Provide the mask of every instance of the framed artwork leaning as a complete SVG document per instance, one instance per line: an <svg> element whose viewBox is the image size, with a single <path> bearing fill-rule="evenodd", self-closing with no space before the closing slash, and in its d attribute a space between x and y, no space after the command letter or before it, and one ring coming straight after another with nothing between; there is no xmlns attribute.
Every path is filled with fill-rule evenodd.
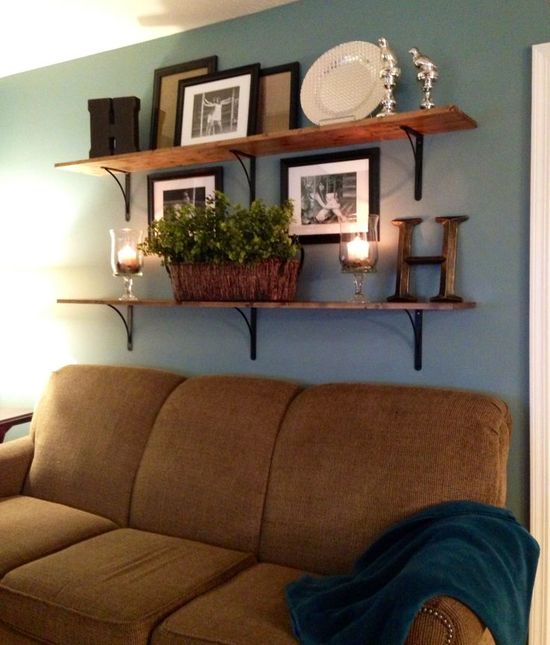
<svg viewBox="0 0 550 645"><path fill-rule="evenodd" d="M294 213L290 228L290 234L299 236L301 243L330 243L339 241L340 221L354 221L358 215L380 214L380 148L374 147L366 149L284 159L280 161L281 173L281 202L289 199L293 202Z"/></svg>
<svg viewBox="0 0 550 645"><path fill-rule="evenodd" d="M196 77L203 76L213 73L217 70L217 56L208 57L156 69L154 74L153 100L151 117L150 138L150 149L173 147L176 122L176 113L178 84L180 80L188 80Z"/></svg>
<svg viewBox="0 0 550 645"><path fill-rule="evenodd" d="M269 133L291 129L298 128L300 67L298 61L278 66L261 69L259 87L257 124L256 133Z"/></svg>
<svg viewBox="0 0 550 645"><path fill-rule="evenodd" d="M209 167L170 173L156 173L148 176L148 223L151 224L155 220L161 219L171 209L187 203L192 203L198 205L204 205L208 197L214 196L215 191L223 191L223 167Z"/></svg>
<svg viewBox="0 0 550 645"><path fill-rule="evenodd" d="M259 63L210 74L206 77L189 81L181 80L178 85L178 95L174 146L203 143L248 136L255 133L259 74Z"/></svg>

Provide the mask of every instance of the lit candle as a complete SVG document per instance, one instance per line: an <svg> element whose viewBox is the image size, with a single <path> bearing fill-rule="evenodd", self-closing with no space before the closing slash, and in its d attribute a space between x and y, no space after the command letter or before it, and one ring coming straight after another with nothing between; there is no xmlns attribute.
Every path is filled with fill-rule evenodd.
<svg viewBox="0 0 550 645"><path fill-rule="evenodd" d="M140 269L140 263L137 250L127 243L117 253L117 268L120 273L137 273Z"/></svg>
<svg viewBox="0 0 550 645"><path fill-rule="evenodd" d="M369 242L365 240L361 239L359 235L355 235L357 236L351 241L347 243L348 261L355 263L362 262L369 258Z"/></svg>

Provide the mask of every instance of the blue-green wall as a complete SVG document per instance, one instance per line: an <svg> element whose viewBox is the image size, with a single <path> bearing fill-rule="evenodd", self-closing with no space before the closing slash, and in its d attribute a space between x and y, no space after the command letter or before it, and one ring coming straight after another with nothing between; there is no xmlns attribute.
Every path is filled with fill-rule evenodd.
<svg viewBox="0 0 550 645"><path fill-rule="evenodd" d="M542 0L484 0L440 1L301 0L288 6L190 32L18 75L0 80L0 213L1 223L0 284L2 292L0 404L33 404L49 371L66 362L118 363L172 368L186 373L227 372L287 377L305 383L333 380L362 380L469 388L499 395L510 404L515 427L510 462L509 506L526 522L528 511L528 249L530 100L530 45L550 39L550 6ZM121 322L105 307L55 305L56 297L106 297L119 295L121 284L109 274L108 228L124 224L120 192L110 178L93 178L53 169L53 163L87 158L89 146L88 98L135 95L141 98L140 128L143 147L147 147L154 69L217 53L221 70L257 61L265 67L300 60L303 75L318 56L339 43L354 40L374 41L383 34L397 52L403 71L397 94L399 111L417 109L420 93L408 51L413 45L433 57L441 69L433 96L439 105L456 104L479 122L477 130L429 137L425 143L424 198L418 203L412 197L412 155L407 141L381 143L381 259L378 273L367 280L371 296L383 298L393 292L396 230L390 223L394 217L419 216L426 220L417 231L417 253L438 253L442 234L434 216L468 214L471 220L461 226L457 288L464 297L480 303L476 310L453 313L438 312L425 315L424 370L413 371L410 324L402 312L260 312L258 360L249 361L245 327L235 311L151 309L136 312L134 352L126 352ZM350 277L340 275L335 246L309 247L299 294L305 298L345 299L350 291ZM136 288L141 296L169 297L168 278L152 258ZM258 196L278 200L278 159L260 159ZM146 173L133 177L133 227L146 225ZM226 168L225 188L234 198L246 200L245 182L235 164ZM437 272L418 269L421 295L433 295L437 290Z"/></svg>

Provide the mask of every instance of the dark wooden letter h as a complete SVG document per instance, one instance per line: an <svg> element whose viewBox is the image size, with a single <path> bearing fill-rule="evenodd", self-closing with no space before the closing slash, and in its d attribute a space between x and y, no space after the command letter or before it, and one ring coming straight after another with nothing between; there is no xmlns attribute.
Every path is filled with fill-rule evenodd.
<svg viewBox="0 0 550 645"><path fill-rule="evenodd" d="M140 100L136 97L121 97L115 98L89 99L88 104L88 109L90 113L90 127L91 139L90 158L139 151L139 139L138 114L140 107Z"/></svg>
<svg viewBox="0 0 550 645"><path fill-rule="evenodd" d="M411 256L413 228L422 222L422 218L400 218L392 220L392 224L399 228L399 235L397 263L396 289L394 294L386 299L391 302L415 302L419 299L410 292L410 277L411 267L417 265L440 264L440 286L438 295L429 299L433 302L462 302L462 298L454 294L456 271L458 228L459 224L467 220L468 216L449 216L447 217L437 217L436 222L443 224L443 247L441 256Z"/></svg>

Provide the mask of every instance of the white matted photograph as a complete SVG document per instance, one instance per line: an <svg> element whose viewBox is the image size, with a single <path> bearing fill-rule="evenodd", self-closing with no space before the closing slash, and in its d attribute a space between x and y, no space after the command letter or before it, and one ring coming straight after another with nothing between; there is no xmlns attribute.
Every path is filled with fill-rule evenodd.
<svg viewBox="0 0 550 645"><path fill-rule="evenodd" d="M323 155L307 156L281 160L281 202L289 199L293 202L294 214L290 229L291 235L298 235L302 243L321 243L338 241L340 221L355 221L359 219L368 219L369 214L379 214L380 175L379 168L380 148L367 149Z"/></svg>
<svg viewBox="0 0 550 645"><path fill-rule="evenodd" d="M173 173L161 173L148 175L148 220L149 224L164 217L166 213L185 204L190 203L199 206L205 205L207 199L214 196L216 191L223 191L223 167L211 167Z"/></svg>
<svg viewBox="0 0 550 645"><path fill-rule="evenodd" d="M176 130L174 145L184 145L204 143L247 136L255 132L258 95L259 63L217 73L189 81L183 80L179 82Z"/></svg>

